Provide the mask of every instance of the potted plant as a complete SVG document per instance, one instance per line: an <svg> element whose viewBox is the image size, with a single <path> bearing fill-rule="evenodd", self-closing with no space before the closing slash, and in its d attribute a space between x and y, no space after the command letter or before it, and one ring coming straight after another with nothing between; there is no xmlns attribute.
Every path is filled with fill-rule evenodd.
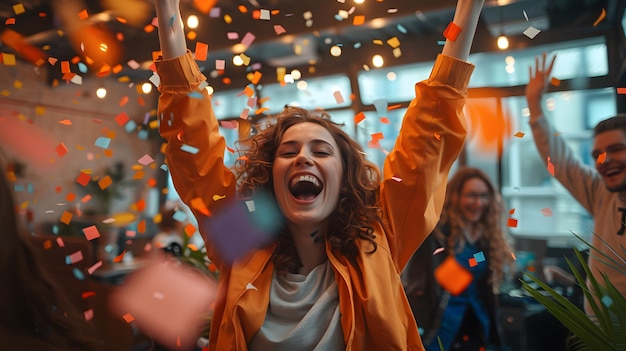
<svg viewBox="0 0 626 351"><path fill-rule="evenodd" d="M575 276L576 283L582 290L597 320L593 321L587 314L572 302L553 289L546 283L531 274L526 274L529 282L521 281L523 288L535 299L540 303L559 321L570 330L571 334L567 341L568 350L626 350L626 299L603 273L601 281L593 276L586 260L578 249L574 247L574 252L583 270L576 268L575 264L566 258L567 263ZM622 247L620 261L608 256L577 235L573 234L589 248L590 254L594 254L612 267L626 274L626 249ZM538 288L533 287L530 282L534 282ZM589 279L589 285L585 280Z"/></svg>

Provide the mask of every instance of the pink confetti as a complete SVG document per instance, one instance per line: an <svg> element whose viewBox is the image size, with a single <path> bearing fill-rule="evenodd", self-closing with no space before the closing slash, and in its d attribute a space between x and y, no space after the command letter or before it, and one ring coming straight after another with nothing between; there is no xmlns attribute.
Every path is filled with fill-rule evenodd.
<svg viewBox="0 0 626 351"><path fill-rule="evenodd" d="M542 214L547 217L552 216L553 214L552 210L549 208L542 208L541 211Z"/></svg>
<svg viewBox="0 0 626 351"><path fill-rule="evenodd" d="M86 321L88 321L92 320L94 316L94 312L93 309L89 309L89 310L84 311L84 317Z"/></svg>
<svg viewBox="0 0 626 351"><path fill-rule="evenodd" d="M103 262L100 260L88 268L88 270L87 270L90 275L94 274L92 273L94 272L103 265Z"/></svg>
<svg viewBox="0 0 626 351"><path fill-rule="evenodd" d="M224 70L225 68L225 60L216 60L215 63L216 69L219 70Z"/></svg>
<svg viewBox="0 0 626 351"><path fill-rule="evenodd" d="M100 237L101 236L96 226L94 225L90 226L85 228L83 228L83 232L87 240L91 241L92 240Z"/></svg>
<svg viewBox="0 0 626 351"><path fill-rule="evenodd" d="M66 263L71 264L75 264L73 263L79 262L83 260L83 256L82 251L79 250L74 253L67 256L66 257Z"/></svg>
<svg viewBox="0 0 626 351"><path fill-rule="evenodd" d="M56 240L58 246L60 247L64 247L65 245L63 239L60 237L59 236Z"/></svg>
<svg viewBox="0 0 626 351"><path fill-rule="evenodd" d="M444 247L440 247L438 248L433 252L433 256L438 254L444 251L445 249Z"/></svg>
<svg viewBox="0 0 626 351"><path fill-rule="evenodd" d="M147 154L143 156L138 160L138 164L139 163L145 166L150 164L150 163L154 162L154 159L150 156Z"/></svg>
<svg viewBox="0 0 626 351"><path fill-rule="evenodd" d="M284 27L280 25L274 25L274 30L277 35L284 34L282 33L286 33L286 31Z"/></svg>
<svg viewBox="0 0 626 351"><path fill-rule="evenodd" d="M337 103L340 104L344 102L344 100L340 91L335 91L333 94L334 97Z"/></svg>
<svg viewBox="0 0 626 351"><path fill-rule="evenodd" d="M230 40L235 40L239 39L239 34L236 32L228 32L227 34L227 38Z"/></svg>
<svg viewBox="0 0 626 351"><path fill-rule="evenodd" d="M256 38L255 35L250 32L247 32L241 42L241 44L245 46L245 47L249 47Z"/></svg>
<svg viewBox="0 0 626 351"><path fill-rule="evenodd" d="M391 179L397 182L402 182L402 178L394 176L391 178Z"/></svg>

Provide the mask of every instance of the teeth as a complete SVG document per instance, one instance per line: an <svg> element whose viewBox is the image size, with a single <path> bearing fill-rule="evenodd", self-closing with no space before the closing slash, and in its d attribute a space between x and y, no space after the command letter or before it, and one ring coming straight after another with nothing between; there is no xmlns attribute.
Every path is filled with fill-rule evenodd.
<svg viewBox="0 0 626 351"><path fill-rule="evenodd" d="M291 182L291 186L294 187L298 182L302 181L306 181L314 184L315 186L320 187L321 185L317 178L311 175L300 175L302 176L294 177Z"/></svg>

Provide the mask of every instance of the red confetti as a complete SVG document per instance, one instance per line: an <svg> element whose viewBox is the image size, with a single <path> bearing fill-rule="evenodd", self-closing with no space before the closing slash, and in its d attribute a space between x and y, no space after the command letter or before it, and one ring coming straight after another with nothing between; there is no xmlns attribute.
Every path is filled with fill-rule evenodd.
<svg viewBox="0 0 626 351"><path fill-rule="evenodd" d="M451 40L451 41L455 41L462 30L462 28L461 28L452 22L450 22L446 29L445 29L443 34L445 38Z"/></svg>
<svg viewBox="0 0 626 351"><path fill-rule="evenodd" d="M507 226L510 227L516 228L518 225L518 220L514 218L508 218L507 222Z"/></svg>
<svg viewBox="0 0 626 351"><path fill-rule="evenodd" d="M59 157L63 157L68 151L67 147L62 143L60 143L55 149Z"/></svg>

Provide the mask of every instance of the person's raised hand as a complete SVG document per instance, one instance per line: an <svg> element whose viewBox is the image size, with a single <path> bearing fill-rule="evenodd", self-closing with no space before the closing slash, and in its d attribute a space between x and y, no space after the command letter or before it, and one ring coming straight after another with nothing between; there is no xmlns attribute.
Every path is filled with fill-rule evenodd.
<svg viewBox="0 0 626 351"><path fill-rule="evenodd" d="M525 93L531 114L531 117L541 115L541 100L548 87L552 70L556 59L556 55L553 55L549 60L545 51L542 55L535 58L535 65L529 67L529 81L525 89Z"/></svg>

